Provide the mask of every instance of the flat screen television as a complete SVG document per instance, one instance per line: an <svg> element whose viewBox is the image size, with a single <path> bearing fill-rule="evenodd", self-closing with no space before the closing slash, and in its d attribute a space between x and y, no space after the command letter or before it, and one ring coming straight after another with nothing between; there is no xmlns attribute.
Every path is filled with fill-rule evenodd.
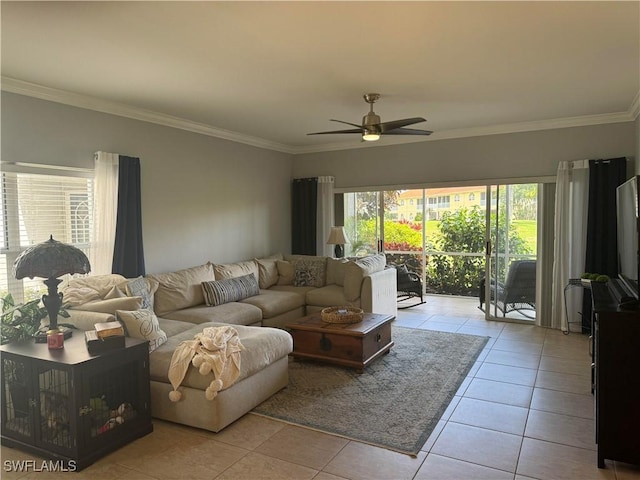
<svg viewBox="0 0 640 480"><path fill-rule="evenodd" d="M618 278L624 285L629 294L637 299L639 298L639 286L638 286L640 267L639 241L640 229L638 214L640 205L640 200L638 193L639 176L634 176L619 186L616 191L617 209L617 235L618 257Z"/></svg>

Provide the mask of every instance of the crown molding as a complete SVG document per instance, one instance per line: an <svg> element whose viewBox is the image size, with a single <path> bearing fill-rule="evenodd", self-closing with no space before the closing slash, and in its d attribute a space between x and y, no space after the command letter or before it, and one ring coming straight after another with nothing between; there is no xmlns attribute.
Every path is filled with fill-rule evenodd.
<svg viewBox="0 0 640 480"><path fill-rule="evenodd" d="M640 91L636 95L630 106L628 111L607 114L591 115L535 121L438 131L427 137L383 137L379 142L345 142L308 146L298 146L288 145L223 129L209 125L144 109L71 92L52 88L8 77L2 76L0 88L5 91L82 108L175 128L270 150L291 154L304 154L366 148L375 148L387 146L440 140L525 132L615 123L632 122L640 115Z"/></svg>
<svg viewBox="0 0 640 480"><path fill-rule="evenodd" d="M1 89L5 91L81 108L124 117L179 129L266 149L278 151L285 153L296 153L293 147L264 139L250 136L181 118L144 109L71 92L52 88L8 77L1 76Z"/></svg>

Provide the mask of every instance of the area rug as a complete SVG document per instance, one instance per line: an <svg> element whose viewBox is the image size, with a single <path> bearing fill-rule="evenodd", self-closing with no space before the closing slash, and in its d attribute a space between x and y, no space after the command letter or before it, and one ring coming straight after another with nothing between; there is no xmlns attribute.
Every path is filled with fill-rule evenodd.
<svg viewBox="0 0 640 480"><path fill-rule="evenodd" d="M289 360L289 386L254 408L253 413L415 456L426 441L490 337L396 327L392 328L392 340L396 343L390 352L368 366L362 375L351 369L305 360Z"/></svg>

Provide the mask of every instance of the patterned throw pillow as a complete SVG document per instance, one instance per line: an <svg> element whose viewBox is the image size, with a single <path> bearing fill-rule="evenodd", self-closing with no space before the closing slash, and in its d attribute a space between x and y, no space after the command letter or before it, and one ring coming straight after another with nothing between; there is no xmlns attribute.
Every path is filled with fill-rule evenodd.
<svg viewBox="0 0 640 480"><path fill-rule="evenodd" d="M303 286L322 287L325 285L326 271L326 259L310 259L306 260L298 259L295 262L295 269L294 286Z"/></svg>
<svg viewBox="0 0 640 480"><path fill-rule="evenodd" d="M116 318L123 324L126 335L130 337L149 340L149 354L167 341L167 335L160 327L158 320L154 312L148 309L142 309L133 311L116 310Z"/></svg>
<svg viewBox="0 0 640 480"><path fill-rule="evenodd" d="M137 296L142 297L143 301L142 308L153 310L154 304L154 295L158 288L159 284L157 281L149 278L139 277L128 281L126 285L126 292L128 296Z"/></svg>
<svg viewBox="0 0 640 480"><path fill-rule="evenodd" d="M214 281L203 282L202 286L205 302L209 306L214 306L236 301L260 294L258 283L255 275L251 273L240 277Z"/></svg>

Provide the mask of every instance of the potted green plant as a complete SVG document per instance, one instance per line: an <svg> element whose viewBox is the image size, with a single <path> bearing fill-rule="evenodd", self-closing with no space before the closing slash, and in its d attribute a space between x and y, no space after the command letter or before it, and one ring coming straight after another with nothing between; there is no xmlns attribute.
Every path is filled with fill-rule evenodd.
<svg viewBox="0 0 640 480"><path fill-rule="evenodd" d="M45 309L39 307L40 299L33 300L23 304L16 305L12 295L8 294L2 299L2 309L0 327L0 343L3 344L30 339L40 328L42 319L46 317L47 313Z"/></svg>
<svg viewBox="0 0 640 480"><path fill-rule="evenodd" d="M23 304L15 304L12 294L8 294L0 299L2 306L0 322L0 344L3 344L30 339L40 330L42 321L48 314L46 309L41 303L40 299L32 300ZM70 315L62 307L58 313L61 317L68 318ZM73 328L73 326L68 324L57 324L66 327Z"/></svg>

